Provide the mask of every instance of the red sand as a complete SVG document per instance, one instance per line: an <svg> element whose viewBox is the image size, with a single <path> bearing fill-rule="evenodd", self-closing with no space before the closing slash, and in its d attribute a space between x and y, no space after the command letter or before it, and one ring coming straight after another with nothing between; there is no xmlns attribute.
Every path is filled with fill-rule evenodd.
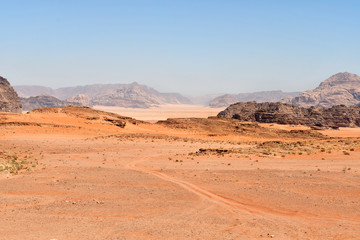
<svg viewBox="0 0 360 240"><path fill-rule="evenodd" d="M89 124L86 120L59 114L41 114L5 115L3 122L19 121L26 122L56 123L62 126L0 126L0 147L10 153L29 154L40 163L29 171L23 170L16 175L0 173L0 204L1 208L0 239L220 239L360 239L360 151L356 149L348 155L338 152L286 157L267 157L226 155L192 156L187 155L201 148L233 148L234 144L217 141L184 129L170 129L162 126L149 124L128 125L123 129L101 122ZM196 139L188 141L146 137L149 133L182 136ZM359 137L357 129L343 129L326 133L330 135L353 136ZM132 133L141 134L134 136L99 138L94 137ZM232 140L235 136L223 136L220 138Z"/></svg>

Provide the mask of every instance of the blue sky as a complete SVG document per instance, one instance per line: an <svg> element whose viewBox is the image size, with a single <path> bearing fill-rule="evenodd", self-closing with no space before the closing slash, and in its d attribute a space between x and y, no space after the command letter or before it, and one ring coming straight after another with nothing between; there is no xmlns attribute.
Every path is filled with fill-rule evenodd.
<svg viewBox="0 0 360 240"><path fill-rule="evenodd" d="M319 83L335 73L345 71L360 74L360 1L304 0L299 1L239 0L88 0L34 0L30 1L10 0L0 0L0 51L0 75L7 78L14 85L41 85L53 87L71 86L98 83L128 83L136 81L153 87L164 92L179 92L187 94L226 93L235 93L268 90L301 91L316 87Z"/></svg>

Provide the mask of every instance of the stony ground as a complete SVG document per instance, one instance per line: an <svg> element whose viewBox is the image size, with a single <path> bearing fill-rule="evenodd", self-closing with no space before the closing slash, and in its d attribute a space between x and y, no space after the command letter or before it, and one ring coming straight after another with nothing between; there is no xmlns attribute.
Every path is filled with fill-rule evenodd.
<svg viewBox="0 0 360 240"><path fill-rule="evenodd" d="M223 130L215 130L221 133L214 136L212 123L200 120L194 125L193 119L190 127L186 127L189 122L184 120L164 124L128 123L123 129L104 120L104 113L99 113L99 118L86 119L80 114L66 114L50 112L25 114L1 114L0 139L1 152L0 157L1 166L13 166L17 163L16 171L2 170L0 177L0 239L230 239L360 239L360 145L355 132L359 129L331 131L332 137L320 136L315 131L301 136L289 132L303 127L268 125L258 127L243 125L241 132L230 133L232 123L228 123ZM210 124L208 132L204 126Z"/></svg>

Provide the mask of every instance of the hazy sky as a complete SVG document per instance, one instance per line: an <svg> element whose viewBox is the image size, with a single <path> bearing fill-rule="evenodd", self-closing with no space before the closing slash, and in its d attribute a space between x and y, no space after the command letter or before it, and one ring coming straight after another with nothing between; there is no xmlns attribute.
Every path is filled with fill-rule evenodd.
<svg viewBox="0 0 360 240"><path fill-rule="evenodd" d="M134 81L151 86L162 92L178 92L190 94L217 93L234 93L270 90L301 91L316 87L321 81L336 73L345 71L360 74L360 0L341 0L288 0L284 1L266 0L98 0L0 0L0 75L7 78L13 85L41 85L57 87L102 83L129 83Z"/></svg>

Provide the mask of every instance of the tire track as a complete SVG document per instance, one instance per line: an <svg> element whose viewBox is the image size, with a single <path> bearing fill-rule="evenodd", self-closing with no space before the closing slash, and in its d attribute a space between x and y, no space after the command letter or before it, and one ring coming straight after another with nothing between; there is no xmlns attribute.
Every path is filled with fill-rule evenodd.
<svg viewBox="0 0 360 240"><path fill-rule="evenodd" d="M322 220L326 219L330 220L339 220L351 222L358 224L360 223L360 219L354 219L335 217L323 217L310 213L302 213L298 211L288 210L283 210L273 209L268 207L262 206L241 202L241 201L226 197L215 193L200 187L194 184L168 175L161 171L153 170L148 169L137 166L137 164L145 161L151 157L145 157L139 160L131 162L125 165L127 169L138 171L155 176L165 181L170 182L179 186L186 190L195 194L200 197L216 204L227 209L228 210L233 213L238 212L242 212L254 215L265 217L274 217L274 216L287 218L289 217L301 219L308 218Z"/></svg>
<svg viewBox="0 0 360 240"><path fill-rule="evenodd" d="M172 177L160 171L145 169L147 168L142 168L137 166L138 163L143 162L151 157L146 157L136 161L130 162L125 166L129 169L149 174L157 177L165 181L170 182L177 185L190 192L191 192L200 197L223 207L231 211L244 211L251 214L258 214L263 216L266 212L258 207L253 206L230 198L225 197L202 188L196 185L189 182ZM269 212L275 213L283 215L293 215L298 212L288 212L276 211L268 209Z"/></svg>

